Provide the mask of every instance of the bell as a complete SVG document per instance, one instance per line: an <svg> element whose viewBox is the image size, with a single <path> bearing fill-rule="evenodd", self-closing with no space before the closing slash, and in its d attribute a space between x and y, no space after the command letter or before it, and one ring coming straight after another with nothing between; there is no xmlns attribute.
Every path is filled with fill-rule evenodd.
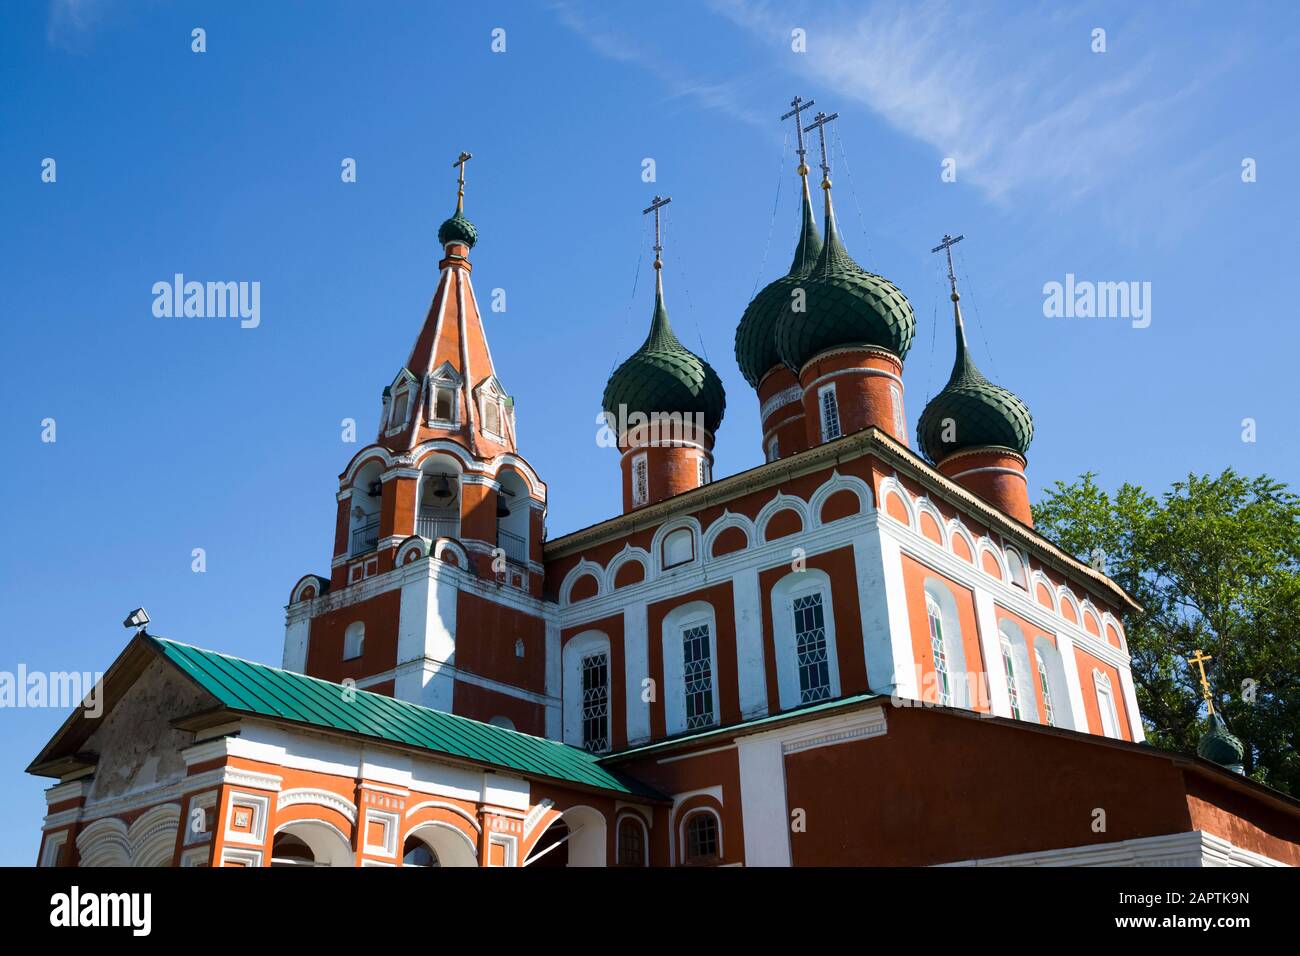
<svg viewBox="0 0 1300 956"><path fill-rule="evenodd" d="M508 517L510 514L510 508L504 496L498 492L496 506L496 517L499 519Z"/></svg>
<svg viewBox="0 0 1300 956"><path fill-rule="evenodd" d="M432 497L441 504L448 504L454 497L454 489L450 480L446 475L434 475L430 484Z"/></svg>

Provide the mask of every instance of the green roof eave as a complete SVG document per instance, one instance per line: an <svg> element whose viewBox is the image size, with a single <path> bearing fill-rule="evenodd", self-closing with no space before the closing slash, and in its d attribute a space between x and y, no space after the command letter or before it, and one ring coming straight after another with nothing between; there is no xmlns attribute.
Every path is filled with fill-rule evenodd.
<svg viewBox="0 0 1300 956"><path fill-rule="evenodd" d="M604 791L661 801L665 797L651 788L601 766L594 755L562 743L495 726L408 702L149 635L144 640L172 665L231 712L377 740L397 746L415 748L470 763Z"/></svg>

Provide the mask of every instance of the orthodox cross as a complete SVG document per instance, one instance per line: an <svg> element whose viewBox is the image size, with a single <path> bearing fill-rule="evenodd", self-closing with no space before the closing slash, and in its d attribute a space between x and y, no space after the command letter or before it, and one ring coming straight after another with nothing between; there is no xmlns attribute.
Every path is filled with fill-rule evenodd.
<svg viewBox="0 0 1300 956"><path fill-rule="evenodd" d="M800 159L798 172L801 176L806 175L809 170L806 163L806 150L804 142L804 132L800 115L802 111L813 106L815 101L810 100L805 103L801 97L796 95L791 102L793 109L780 117L782 122L793 117L795 121L797 136L797 147L796 151Z"/></svg>
<svg viewBox="0 0 1300 956"><path fill-rule="evenodd" d="M811 124L802 130L807 133L817 128L820 138L821 167L823 174L822 188L829 188L830 184L829 173L830 168L827 157L825 134L825 125L838 118L838 113L827 115L819 110Z"/></svg>
<svg viewBox="0 0 1300 956"><path fill-rule="evenodd" d="M1209 714L1214 715L1214 708L1211 688L1206 676L1204 663L1214 659L1210 656L1205 655L1201 649L1196 649L1193 657L1188 658L1189 663L1194 664L1198 667L1202 692L1207 704Z"/></svg>
<svg viewBox="0 0 1300 956"><path fill-rule="evenodd" d="M671 202L671 197L662 198L656 194L650 206L643 210L643 215L653 212L655 217L655 242L654 246L655 256L654 268L661 269L661 250L660 209Z"/></svg>
<svg viewBox="0 0 1300 956"><path fill-rule="evenodd" d="M932 249L932 253L936 253L943 249L946 253L947 259L948 275L952 292L952 295L956 301L957 295L956 281L951 252L951 247L964 239L964 234L955 237L945 234L941 243Z"/></svg>
<svg viewBox="0 0 1300 956"><path fill-rule="evenodd" d="M458 191L457 214L463 212L463 203L465 179L464 177L465 165L472 157L471 153L462 151L459 155L457 161L453 163L453 167L458 169Z"/></svg>

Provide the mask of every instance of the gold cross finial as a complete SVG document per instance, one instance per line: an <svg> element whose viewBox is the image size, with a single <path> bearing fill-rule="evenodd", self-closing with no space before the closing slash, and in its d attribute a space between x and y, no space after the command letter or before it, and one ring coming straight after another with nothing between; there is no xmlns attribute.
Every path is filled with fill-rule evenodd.
<svg viewBox="0 0 1300 956"><path fill-rule="evenodd" d="M942 250L946 252L947 258L948 275L951 289L951 298L956 303L959 299L951 251L952 246L964 239L964 234L955 237L945 234L941 243L932 249L932 253L936 253Z"/></svg>
<svg viewBox="0 0 1300 956"><path fill-rule="evenodd" d="M1213 659L1210 655L1205 655L1201 649L1196 649L1193 656L1188 659L1189 663L1194 664L1198 667L1202 692L1207 704L1209 714L1214 715L1214 708L1212 692L1206 674L1204 663Z"/></svg>
<svg viewBox="0 0 1300 956"><path fill-rule="evenodd" d="M458 196L456 213L459 214L463 212L463 203L465 179L464 177L465 165L472 157L471 153L463 151L459 155L457 161L453 163L453 167L458 168Z"/></svg>

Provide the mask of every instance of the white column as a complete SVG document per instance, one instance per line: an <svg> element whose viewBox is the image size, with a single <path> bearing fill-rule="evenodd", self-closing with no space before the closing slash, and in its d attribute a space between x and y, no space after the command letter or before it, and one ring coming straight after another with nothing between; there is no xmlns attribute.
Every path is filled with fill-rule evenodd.
<svg viewBox="0 0 1300 956"><path fill-rule="evenodd" d="M900 545L878 526L869 524L860 535L853 537L853 547L859 597L863 643L869 686L873 692L913 699L918 696L916 668L913 654Z"/></svg>
<svg viewBox="0 0 1300 956"><path fill-rule="evenodd" d="M300 617L286 622L286 629L282 660L282 669L299 673L304 673L309 642L310 624L310 617L304 613Z"/></svg>
<svg viewBox="0 0 1300 956"><path fill-rule="evenodd" d="M995 716L1011 717L1010 697L1003 660L994 602L991 593L976 585L974 590L976 618L982 652L985 662L990 707Z"/></svg>
<svg viewBox="0 0 1300 956"><path fill-rule="evenodd" d="M1073 641L1067 634L1058 631L1055 635L1056 645L1062 661L1071 706L1073 729L1085 733L1089 732L1079 671Z"/></svg>
<svg viewBox="0 0 1300 956"><path fill-rule="evenodd" d="M1130 667L1122 666L1117 668L1119 674L1132 736L1133 742L1141 742L1145 740L1145 736L1140 714Z"/></svg>
<svg viewBox="0 0 1300 956"><path fill-rule="evenodd" d="M624 688L627 711L626 728L628 743L632 745L646 741L650 738L650 703L643 700L642 681L648 677L648 615L646 602L636 602L624 608L623 646L624 650Z"/></svg>
<svg viewBox="0 0 1300 956"><path fill-rule="evenodd" d="M562 655L558 611L547 614L545 621L545 691L550 699L545 708L545 734L549 739L558 740L563 739L562 682Z"/></svg>
<svg viewBox="0 0 1300 956"><path fill-rule="evenodd" d="M781 737L761 735L737 740L742 819L744 835L746 866L791 866L790 827L790 820L786 804L786 789Z"/></svg>
<svg viewBox="0 0 1300 956"><path fill-rule="evenodd" d="M743 718L748 719L767 715L768 707L764 651L764 640L758 568L740 570L732 579L732 590L734 609L740 707Z"/></svg>

